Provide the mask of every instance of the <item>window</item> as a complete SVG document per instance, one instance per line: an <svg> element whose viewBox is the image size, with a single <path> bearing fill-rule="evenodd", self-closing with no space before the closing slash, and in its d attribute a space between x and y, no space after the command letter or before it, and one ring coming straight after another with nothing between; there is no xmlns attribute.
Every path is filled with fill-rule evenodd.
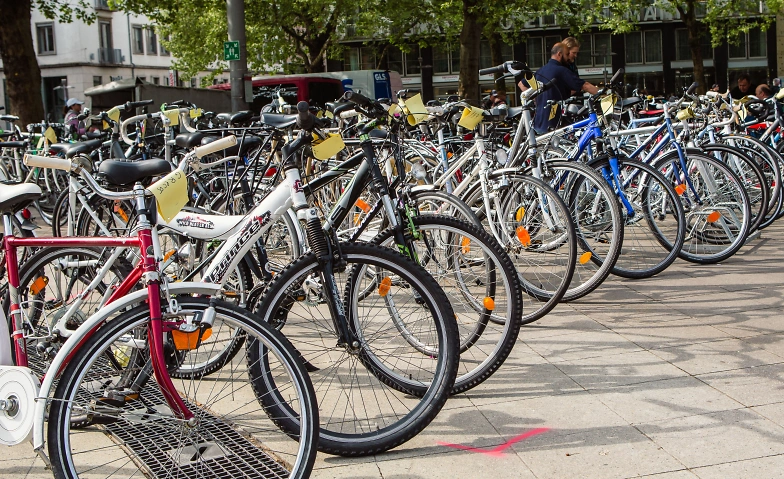
<svg viewBox="0 0 784 479"><path fill-rule="evenodd" d="M548 59L550 56L550 52L553 46L557 43L561 41L561 38L558 36L548 36L546 37L545 38L545 42L544 49L545 55Z"/></svg>
<svg viewBox="0 0 784 479"><path fill-rule="evenodd" d="M662 63L662 46L661 31L657 30L651 30L643 32L633 32L625 35L626 53L626 62L630 64L653 63ZM611 63L608 57L607 64ZM608 39L608 47L609 45L609 37Z"/></svg>
<svg viewBox="0 0 784 479"><path fill-rule="evenodd" d="M152 78L151 76L152 83L155 85L159 85L160 83L160 77L154 76Z"/></svg>
<svg viewBox="0 0 784 479"><path fill-rule="evenodd" d="M747 33L741 33L735 42L729 42L729 58L736 59L763 57L767 56L767 44L766 33L755 27Z"/></svg>
<svg viewBox="0 0 784 479"><path fill-rule="evenodd" d="M98 86L102 84L103 83L102 76L93 76L93 86Z"/></svg>
<svg viewBox="0 0 784 479"><path fill-rule="evenodd" d="M450 54L451 58L451 71L454 73L459 73L460 69L460 49L459 45L451 50Z"/></svg>
<svg viewBox="0 0 784 479"><path fill-rule="evenodd" d="M113 49L113 44L111 23L107 21L99 21L99 38L100 48L107 49Z"/></svg>
<svg viewBox="0 0 784 479"><path fill-rule="evenodd" d="M540 38L529 38L526 45L527 61L529 68L538 69L544 65L543 39L539 37Z"/></svg>
<svg viewBox="0 0 784 479"><path fill-rule="evenodd" d="M414 45L410 47L410 51L405 53L405 76L419 75L421 71L420 50L418 45Z"/></svg>
<svg viewBox="0 0 784 479"><path fill-rule="evenodd" d="M589 67L593 66L592 47L592 43L593 35L585 35L580 38L580 51L577 56L576 63L577 67Z"/></svg>
<svg viewBox="0 0 784 479"><path fill-rule="evenodd" d="M147 29L147 54L157 54L157 36L153 28L148 26Z"/></svg>
<svg viewBox="0 0 784 479"><path fill-rule="evenodd" d="M391 71L399 72L402 76L403 70L403 52L399 48L395 47L389 46L387 52L387 68Z"/></svg>
<svg viewBox="0 0 784 479"><path fill-rule="evenodd" d="M492 61L492 59L489 42L483 41L480 45L480 69L492 67L496 65ZM501 62L513 60L513 47L505 43L501 43L500 46Z"/></svg>
<svg viewBox="0 0 784 479"><path fill-rule="evenodd" d="M132 52L135 54L144 54L144 47L143 30L142 26L134 25L132 28Z"/></svg>
<svg viewBox="0 0 784 479"><path fill-rule="evenodd" d="M688 42L688 31L685 29L677 29L675 32L676 45L675 58L676 61L691 61L691 51ZM703 59L709 59L713 58L713 50L710 36L706 30L700 35Z"/></svg>
<svg viewBox="0 0 784 479"><path fill-rule="evenodd" d="M164 85L166 86L170 86L170 80L169 76L165 76L164 79Z"/></svg>
<svg viewBox="0 0 784 479"><path fill-rule="evenodd" d="M192 77L190 80L190 86L191 88L195 88L198 87L198 81L196 77Z"/></svg>
<svg viewBox="0 0 784 479"><path fill-rule="evenodd" d="M375 49L371 47L354 47L347 51L344 61L346 69L350 71L375 69L377 62L377 55Z"/></svg>
<svg viewBox="0 0 784 479"><path fill-rule="evenodd" d="M53 23L36 24L38 48L38 54L40 55L55 54L54 32Z"/></svg>
<svg viewBox="0 0 784 479"><path fill-rule="evenodd" d="M450 53L447 47L442 46L440 47L433 47L433 74L446 74L450 73Z"/></svg>
<svg viewBox="0 0 784 479"><path fill-rule="evenodd" d="M612 53L611 36L609 33L593 34L593 50L595 66L604 66L605 64L609 67L612 63L612 57L606 55Z"/></svg>
<svg viewBox="0 0 784 479"><path fill-rule="evenodd" d="M171 38L169 34L162 39L160 46L160 54L166 56L170 56L170 52L165 48L163 42L171 42Z"/></svg>

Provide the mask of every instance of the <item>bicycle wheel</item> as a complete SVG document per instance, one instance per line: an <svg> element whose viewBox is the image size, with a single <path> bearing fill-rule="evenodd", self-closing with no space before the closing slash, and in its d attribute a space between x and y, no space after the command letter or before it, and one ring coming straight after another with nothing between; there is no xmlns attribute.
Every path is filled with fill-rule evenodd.
<svg viewBox="0 0 784 479"><path fill-rule="evenodd" d="M102 307L114 289L130 271L130 264L119 258L93 290L87 287L96 277L99 269L104 266L109 256L108 250L96 248L54 248L40 249L19 269L19 299L21 313L27 327L26 338L29 367L37 374L41 376L47 371L49 362L70 333L77 329L85 319ZM65 322L65 331L55 331L55 326L77 301L80 305ZM3 308L10 323L9 300L6 296Z"/></svg>
<svg viewBox="0 0 784 479"><path fill-rule="evenodd" d="M176 389L197 420L191 425L172 414L151 371L150 356L146 341L149 310L148 305L141 305L108 321L96 331L76 353L62 374L51 402L48 424L48 448L54 474L56 478L157 477L308 477L314 462L317 437L318 412L315 395L306 372L286 339L251 313L220 301L213 303L203 298L179 297L180 312L166 320L179 322L200 317L212 303L220 323L240 329L264 347L262 355L268 373L274 378L274 390L253 390L249 384L247 356L225 363L215 378L173 380ZM276 425L276 418L259 397L285 401L288 409L296 413L296 425L289 424L285 434ZM75 430L72 426L74 416L87 417L92 427ZM177 344L166 339L169 356L177 356ZM223 331L213 325L212 336L223 336ZM200 344L196 349L212 348L214 344Z"/></svg>
<svg viewBox="0 0 784 479"><path fill-rule="evenodd" d="M527 324L542 318L556 306L566 293L574 275L577 252L575 229L566 205L554 190L541 181L531 176L512 171L493 172L488 178L494 194L492 198L485 198L481 185L477 185L473 190L466 192L467 202L477 212L477 216L486 224L485 228L493 232L515 265L523 291L523 310L522 323Z"/></svg>
<svg viewBox="0 0 784 479"><path fill-rule="evenodd" d="M343 308L348 322L347 327L356 337L356 344L337 344L336 321L331 314L321 287L321 265L311 252L285 268L270 285L256 310L265 320L281 330L295 347L309 371L316 391L320 413L319 451L348 456L370 455L396 447L412 438L428 425L442 408L453 386L459 362L459 338L453 311L443 291L431 276L409 259L389 249L367 244L341 244L339 248L348 266L335 271L335 281L338 286L344 285ZM250 369L254 388L263 390L266 375L262 363L253 361L259 367ZM280 416L289 417L292 426L296 424L294 415L281 406ZM249 358L258 358L259 349L249 346ZM287 421L281 421L282 427L288 430Z"/></svg>
<svg viewBox="0 0 784 479"><path fill-rule="evenodd" d="M416 229L416 239L409 244L417 261L436 279L446 294L452 307L455 311L460 339L460 365L452 394L464 392L480 384L494 373L503 363L511 351L517 338L523 315L522 289L514 265L499 243L482 229L464 221L453 218L436 215L424 215L413 218L413 224ZM394 229L389 228L374 238L373 243L397 249L394 239Z"/></svg>
<svg viewBox="0 0 784 479"><path fill-rule="evenodd" d="M416 203L419 214L431 214L442 215L460 219L481 227L481 222L473 210L463 201L459 198L443 191L422 189L423 190L412 190L409 197Z"/></svg>
<svg viewBox="0 0 784 479"><path fill-rule="evenodd" d="M710 156L690 152L685 160L686 166L685 175L682 169L677 151L671 151L656 159L653 166L663 172L676 189L684 192L679 196L683 204L687 223L687 232L684 246L679 254L682 259L699 264L713 264L729 258L743 246L749 231L751 216L751 208L747 193L741 181L726 164Z"/></svg>
<svg viewBox="0 0 784 479"><path fill-rule="evenodd" d="M620 209L623 215L624 237L621 254L612 270L613 274L626 278L637 279L651 277L663 271L676 260L685 239L686 225L683 207L671 183L656 169L642 162L621 157L617 159L620 175L615 183L609 159L605 158L588 163L591 167L600 172L616 191L622 190L626 201L621 201Z"/></svg>
<svg viewBox="0 0 784 479"><path fill-rule="evenodd" d="M582 297L599 287L611 272L617 261L622 248L624 231L623 220L619 205L613 190L607 182L587 165L572 161L547 159L541 178L557 191L565 201L575 227L578 251L574 275L568 290L564 295L563 301L573 301Z"/></svg>
<svg viewBox="0 0 784 479"><path fill-rule="evenodd" d="M782 211L782 205L784 205L784 194L782 191L782 171L784 168L784 160L781 155L776 149L769 145L764 143L758 139L747 135L734 134L721 137L721 141L729 145L742 149L745 153L753 158L762 167L767 179L767 184L772 188L771 199L766 217L759 228L763 229L771 224L778 218Z"/></svg>

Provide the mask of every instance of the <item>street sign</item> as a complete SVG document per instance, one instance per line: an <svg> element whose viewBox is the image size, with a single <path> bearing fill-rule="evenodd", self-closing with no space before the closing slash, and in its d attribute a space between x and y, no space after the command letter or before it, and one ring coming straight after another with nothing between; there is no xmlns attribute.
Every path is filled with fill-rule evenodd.
<svg viewBox="0 0 784 479"><path fill-rule="evenodd" d="M240 60L240 50L239 41L231 41L227 42L224 42L224 61L236 61Z"/></svg>

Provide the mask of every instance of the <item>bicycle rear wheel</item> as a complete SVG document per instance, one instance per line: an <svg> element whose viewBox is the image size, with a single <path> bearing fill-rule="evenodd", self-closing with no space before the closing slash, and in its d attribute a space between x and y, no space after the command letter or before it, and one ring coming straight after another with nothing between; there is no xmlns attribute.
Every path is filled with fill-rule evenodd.
<svg viewBox="0 0 784 479"><path fill-rule="evenodd" d="M231 325L264 346L262 356L269 374L275 377L275 390L253 390L248 380L247 356L228 362L211 378L173 380L175 387L197 420L195 426L175 417L167 406L151 370L146 338L150 307L141 305L105 323L77 352L62 374L53 397L48 422L48 447L54 473L56 478L157 477L279 477L308 478L314 462L318 419L315 395L306 372L286 339L253 314L217 300L213 305L222 325ZM265 407L263 398L273 397L277 400L285 400L288 408L297 414L296 426L289 424L285 433L278 428L271 409ZM180 297L181 312L166 321L181 321L203 314L210 304L209 299ZM80 429L72 428L76 416L86 417L92 427ZM178 355L177 345L165 340L170 361ZM225 334L220 328L211 334L221 337ZM197 347L213 348L214 342Z"/></svg>

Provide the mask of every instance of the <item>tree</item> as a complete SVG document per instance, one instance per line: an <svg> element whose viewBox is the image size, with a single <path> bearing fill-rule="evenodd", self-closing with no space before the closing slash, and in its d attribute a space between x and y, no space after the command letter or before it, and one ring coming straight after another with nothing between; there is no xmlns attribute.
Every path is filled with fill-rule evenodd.
<svg viewBox="0 0 784 479"><path fill-rule="evenodd" d="M704 75L704 64L702 52L702 36L707 28L709 32L712 46L717 47L726 43L737 43L741 34L747 33L754 28L765 30L771 25L776 13L784 11L784 0L768 0L764 3L750 0L709 0L705 1L691 0L679 0L658 3L657 6L672 13L677 13L686 25L688 33L688 44L694 68L694 78L699 84L698 92L703 93L707 90ZM704 9L704 14L700 15L700 8ZM767 11L761 10L761 6L765 6Z"/></svg>
<svg viewBox="0 0 784 479"><path fill-rule="evenodd" d="M22 124L38 122L44 119L44 109L41 94L41 76L36 57L31 30L32 7L36 8L49 19L56 19L62 23L69 23L75 17L87 23L92 23L94 16L86 0L71 1L65 0L0 0L0 8L7 20L0 23L0 56L2 60L6 81L7 94L10 102L8 113L18 115Z"/></svg>

